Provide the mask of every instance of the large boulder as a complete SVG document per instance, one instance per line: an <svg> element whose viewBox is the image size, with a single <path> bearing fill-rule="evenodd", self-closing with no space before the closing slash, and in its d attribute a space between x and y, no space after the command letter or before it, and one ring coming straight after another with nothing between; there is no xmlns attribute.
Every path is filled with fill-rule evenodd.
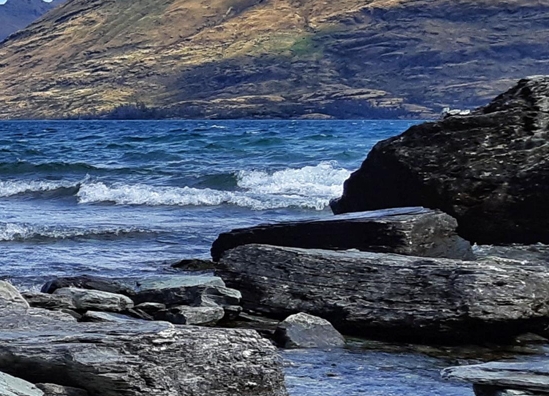
<svg viewBox="0 0 549 396"><path fill-rule="evenodd" d="M508 396L549 395L549 363L546 358L543 360L528 362L493 362L482 364L447 368L442 371L442 377L449 380L455 380L473 383L476 396Z"/></svg>
<svg viewBox="0 0 549 396"><path fill-rule="evenodd" d="M470 244L458 236L456 232L457 223L455 219L441 212L422 208L400 208L336 216L320 220L284 222L239 229L220 234L213 244L211 250L212 258L217 262L227 250L246 244L261 244L305 248L316 248L336 250L356 249L364 251L388 252L418 256L469 259L473 257Z"/></svg>
<svg viewBox="0 0 549 396"><path fill-rule="evenodd" d="M73 320L63 321L55 317L56 312L38 308L29 308L24 300L11 285L0 281L0 371L34 383L47 383L84 389L90 396L193 396L197 395L226 396L286 396L281 363L273 346L255 331L245 330L201 328L188 326L175 326L166 322L131 321L115 323L77 323Z"/></svg>
<svg viewBox="0 0 549 396"><path fill-rule="evenodd" d="M345 183L342 198L331 202L334 213L342 213L405 206L422 206L440 209L456 218L459 224L458 233L466 239L479 243L520 243L549 242L549 212L546 207L549 197L549 90L549 76L537 76L522 80L510 90L494 99L490 104L475 111L470 116L454 116L412 127L402 134L376 144L361 166Z"/></svg>
<svg viewBox="0 0 549 396"><path fill-rule="evenodd" d="M476 261L467 261L438 258L422 258L410 256L353 251L337 251L291 248L262 245L244 245L228 251L218 264L218 274L231 286L242 291L244 309L282 319L293 313L303 312L325 318L344 334L391 339L401 339L418 341L473 342L504 340L527 331L541 331L549 322L549 289L547 285L548 270L546 266L530 264L502 258L488 258Z"/></svg>

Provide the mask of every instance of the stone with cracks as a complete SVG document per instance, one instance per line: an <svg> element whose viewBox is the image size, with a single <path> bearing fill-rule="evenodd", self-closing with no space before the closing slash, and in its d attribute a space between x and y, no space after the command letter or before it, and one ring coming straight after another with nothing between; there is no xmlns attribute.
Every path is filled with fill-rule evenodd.
<svg viewBox="0 0 549 396"><path fill-rule="evenodd" d="M441 209L458 220L458 232L462 237L480 244L522 243L549 242L549 157L549 76L535 76L520 81L516 86L494 99L490 104L475 111L470 116L454 116L412 127L401 135L379 142L371 151L361 166L345 183L342 198L331 202L334 213L342 213L405 206L421 206Z"/></svg>
<svg viewBox="0 0 549 396"><path fill-rule="evenodd" d="M549 322L549 290L547 286L548 270L546 266L499 258L488 258L476 261L468 261L352 251L336 251L290 248L261 245L244 245L228 251L218 265L218 273L230 286L242 290L244 310L282 319L300 311L328 319L341 333L369 337L411 340L423 342L438 341L452 343L506 340L528 331L540 333Z"/></svg>
<svg viewBox="0 0 549 396"><path fill-rule="evenodd" d="M234 230L220 234L213 244L211 250L212 258L217 262L226 251L235 247L251 243L304 248L318 248L336 250L356 249L364 251L395 253L419 256L473 259L470 243L458 236L456 230L457 224L456 220L441 212L422 208L398 208L398 209L374 211L337 216L320 220L298 221L262 225Z"/></svg>
<svg viewBox="0 0 549 396"><path fill-rule="evenodd" d="M88 396L88 394L85 390L77 388L61 386L56 384L46 383L40 383L35 385L44 392L44 396Z"/></svg>

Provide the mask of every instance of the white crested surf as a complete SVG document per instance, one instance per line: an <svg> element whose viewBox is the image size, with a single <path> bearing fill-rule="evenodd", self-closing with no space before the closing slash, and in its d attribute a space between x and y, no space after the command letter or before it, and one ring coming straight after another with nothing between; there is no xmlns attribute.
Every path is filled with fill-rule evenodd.
<svg viewBox="0 0 549 396"><path fill-rule="evenodd" d="M203 206L234 205L255 210L261 210L287 208L298 208L322 210L328 206L329 200L341 194L344 180L349 176L350 172L341 168L335 163L324 162L314 166L308 166L297 169L286 169L270 173L265 171L239 171L236 175L238 190L234 191L226 191L209 188L178 187L164 186L153 186L145 184L137 184L131 185L123 183L86 182L81 184L76 195L80 204L99 203L112 203L120 205L181 206Z"/></svg>

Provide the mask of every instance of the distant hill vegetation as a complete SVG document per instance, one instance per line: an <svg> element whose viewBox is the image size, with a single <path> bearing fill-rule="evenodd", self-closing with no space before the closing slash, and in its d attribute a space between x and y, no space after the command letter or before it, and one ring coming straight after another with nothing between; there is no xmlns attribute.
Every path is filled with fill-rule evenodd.
<svg viewBox="0 0 549 396"><path fill-rule="evenodd" d="M4 40L9 35L27 26L48 11L60 3L65 0L54 0L51 2L45 2L42 0L9 0L4 4L0 4L0 41Z"/></svg>
<svg viewBox="0 0 549 396"><path fill-rule="evenodd" d="M523 76L547 73L549 62L549 1L532 0L342 0L336 1L292 0L69 0L0 45L0 118L147 117L225 118L300 117L374 118L433 117L444 108L471 108L483 104Z"/></svg>

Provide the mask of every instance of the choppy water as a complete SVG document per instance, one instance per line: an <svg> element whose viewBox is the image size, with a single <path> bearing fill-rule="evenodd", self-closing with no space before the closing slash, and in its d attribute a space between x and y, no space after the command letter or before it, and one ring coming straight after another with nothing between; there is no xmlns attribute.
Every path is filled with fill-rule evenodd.
<svg viewBox="0 0 549 396"><path fill-rule="evenodd" d="M402 132L413 123L403 121L103 121L0 122L0 278L9 278L18 286L32 287L55 275L91 274L115 277L142 277L166 271L169 264L183 258L208 257L211 243L219 233L233 228L283 220L329 217L328 201L341 194L343 183L377 141ZM287 368L289 383L294 395L306 395L305 388L318 390L309 394L333 396L346 394L391 395L472 395L469 387L444 384L438 380L438 366L420 356L393 356L388 358L391 362L376 366L377 358L364 353L341 351L332 355L321 352L308 352L307 356L318 353L317 359L342 359L342 353L349 368L345 377L333 376L329 386L318 379L315 371L297 355L288 355L295 364ZM405 379L406 385L395 388L381 379L387 376ZM373 377L371 381L353 390L353 375ZM384 369L385 365L393 366L393 373ZM442 391L438 393L431 392L437 385Z"/></svg>

